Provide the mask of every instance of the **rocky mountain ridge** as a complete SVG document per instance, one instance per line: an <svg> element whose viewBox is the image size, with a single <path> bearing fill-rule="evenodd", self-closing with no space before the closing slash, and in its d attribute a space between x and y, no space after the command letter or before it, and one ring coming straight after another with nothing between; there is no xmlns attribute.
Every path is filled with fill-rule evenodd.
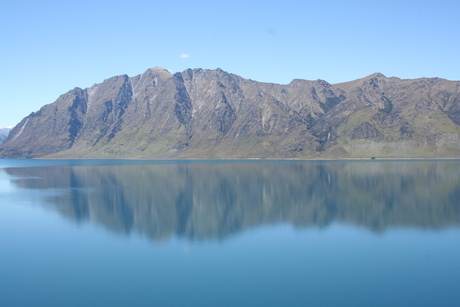
<svg viewBox="0 0 460 307"><path fill-rule="evenodd" d="M297 79L285 85L257 82L220 70L187 69L183 72L172 74L163 68L154 68L134 77L125 75L113 77L86 89L76 88L60 96L57 100L24 118L12 131L0 150L0 157L8 158L275 158L430 157L460 157L460 82L434 78L406 80L393 77L388 78L378 73L351 82L332 84L322 80L310 81Z"/></svg>

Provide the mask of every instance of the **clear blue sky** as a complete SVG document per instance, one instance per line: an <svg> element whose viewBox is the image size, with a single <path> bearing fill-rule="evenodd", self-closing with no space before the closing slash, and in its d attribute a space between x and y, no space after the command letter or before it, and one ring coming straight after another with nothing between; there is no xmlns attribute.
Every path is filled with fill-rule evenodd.
<svg viewBox="0 0 460 307"><path fill-rule="evenodd" d="M24 117L46 104L54 102L60 95L76 87L85 88L113 76L123 74L134 76L152 67L162 67L174 73L190 68L221 69L253 80L286 84L295 78L311 80L322 79L332 83L354 80L376 72L402 78L439 77L451 80L460 80L460 0L414 1L349 1L345 0L299 1L288 0L278 1L215 1L141 1L137 0L111 1L38 1L0 0L0 127L15 125Z"/></svg>

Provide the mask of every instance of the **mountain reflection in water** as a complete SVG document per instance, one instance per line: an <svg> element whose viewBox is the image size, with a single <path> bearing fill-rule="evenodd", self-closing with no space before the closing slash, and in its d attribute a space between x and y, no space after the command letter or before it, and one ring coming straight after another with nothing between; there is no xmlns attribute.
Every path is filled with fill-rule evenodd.
<svg viewBox="0 0 460 307"><path fill-rule="evenodd" d="M307 162L285 161L253 162L241 161L221 163L208 161L193 163L149 163L141 164L58 166L11 168L5 169L14 179L15 186L24 189L58 189L63 192L47 198L45 204L55 209L68 218L79 222L88 220L120 233L139 232L154 240L160 240L174 235L190 239L221 239L249 228L276 223L289 223L297 227L323 227L336 222L357 225L379 232L391 227L441 228L460 225L460 161L399 161Z"/></svg>

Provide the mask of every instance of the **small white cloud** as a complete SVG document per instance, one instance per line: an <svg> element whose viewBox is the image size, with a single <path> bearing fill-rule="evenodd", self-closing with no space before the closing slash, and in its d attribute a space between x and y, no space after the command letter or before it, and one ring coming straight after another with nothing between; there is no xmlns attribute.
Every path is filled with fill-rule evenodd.
<svg viewBox="0 0 460 307"><path fill-rule="evenodd" d="M190 57L189 54L184 54L186 53L182 54L178 57L183 58L189 58Z"/></svg>

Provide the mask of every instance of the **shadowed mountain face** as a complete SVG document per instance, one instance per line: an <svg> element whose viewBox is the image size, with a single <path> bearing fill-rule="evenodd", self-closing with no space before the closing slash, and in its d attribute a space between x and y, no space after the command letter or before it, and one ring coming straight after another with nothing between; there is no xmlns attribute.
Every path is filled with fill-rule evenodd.
<svg viewBox="0 0 460 307"><path fill-rule="evenodd" d="M376 74L354 81L333 85L321 80L314 81L294 80L286 85L255 82L220 70L189 69L181 73L172 74L162 68L155 68L135 77L117 76L86 89L75 88L26 118L14 128L0 149L0 157L7 158L47 157L52 158L297 158L324 157L460 157L460 83L436 78L428 79L403 80Z"/></svg>
<svg viewBox="0 0 460 307"><path fill-rule="evenodd" d="M324 227L333 223L344 223L364 227L377 232L396 227L409 227L433 229L460 225L460 174L457 161L418 161L412 162L256 162L153 164L70 166L56 166L6 169L7 173L14 178L13 182L18 188L60 191L56 196L47 197L45 204L70 219L79 222L88 220L119 233L139 232L155 240L175 236L191 239L222 239L250 228L279 223L289 223L297 227Z"/></svg>

